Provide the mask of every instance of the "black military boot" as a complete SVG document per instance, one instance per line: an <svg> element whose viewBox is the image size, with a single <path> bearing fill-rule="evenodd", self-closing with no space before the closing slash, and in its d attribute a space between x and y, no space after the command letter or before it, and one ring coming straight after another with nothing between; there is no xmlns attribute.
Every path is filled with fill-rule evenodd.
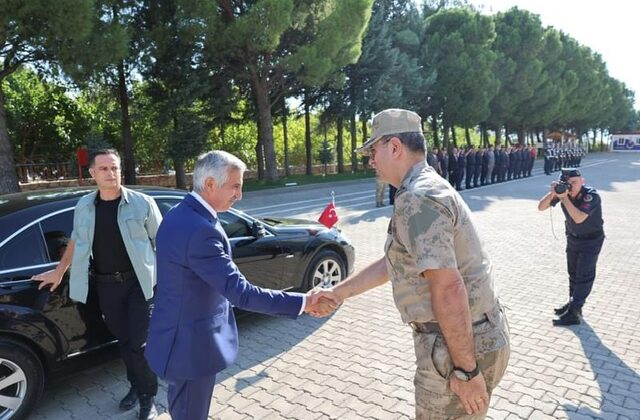
<svg viewBox="0 0 640 420"><path fill-rule="evenodd" d="M136 388L132 386L129 391L124 398L120 401L119 408L124 411L127 411L131 409L136 405L138 401L138 397L137 390Z"/></svg>
<svg viewBox="0 0 640 420"><path fill-rule="evenodd" d="M154 397L151 395L140 395L139 404L140 402L140 409L138 419L141 420L151 420L155 419L158 415L157 409L154 403Z"/></svg>
<svg viewBox="0 0 640 420"><path fill-rule="evenodd" d="M563 305L559 307L554 309L555 316L556 315L561 315L568 311L570 305L570 301L569 301Z"/></svg>
<svg viewBox="0 0 640 420"><path fill-rule="evenodd" d="M576 325L581 323L580 314L580 310L569 309L562 315L557 318L553 319L553 326L565 326Z"/></svg>

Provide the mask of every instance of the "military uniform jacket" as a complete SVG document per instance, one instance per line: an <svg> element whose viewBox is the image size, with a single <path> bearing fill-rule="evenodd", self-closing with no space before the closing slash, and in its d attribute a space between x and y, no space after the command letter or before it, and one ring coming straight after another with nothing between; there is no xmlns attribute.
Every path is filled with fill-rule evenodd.
<svg viewBox="0 0 640 420"><path fill-rule="evenodd" d="M456 157L457 156L452 153L448 155L448 165L449 171L456 171L458 167L458 162Z"/></svg>
<svg viewBox="0 0 640 420"><path fill-rule="evenodd" d="M464 171L466 163L466 158L463 152L459 152L458 158L458 168L462 171Z"/></svg>
<svg viewBox="0 0 640 420"><path fill-rule="evenodd" d="M475 156L476 152L472 151L467 153L466 158L466 164L467 170L468 172L472 172L474 171L475 163Z"/></svg>
<svg viewBox="0 0 640 420"><path fill-rule="evenodd" d="M424 271L430 269L457 269L463 278L468 294L472 320L477 320L496 306L497 302L491 271L491 265L471 218L471 211L457 192L431 168L421 161L407 173L396 194L395 203L385 248L386 264L393 288L394 300L404 322L436 322L431 303L431 298L428 280L421 275Z"/></svg>

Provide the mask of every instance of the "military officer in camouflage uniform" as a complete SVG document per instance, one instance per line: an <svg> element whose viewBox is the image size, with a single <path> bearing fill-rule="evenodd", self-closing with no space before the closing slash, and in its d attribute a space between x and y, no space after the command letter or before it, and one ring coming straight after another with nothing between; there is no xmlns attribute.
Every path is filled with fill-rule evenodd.
<svg viewBox="0 0 640 420"><path fill-rule="evenodd" d="M337 285L333 290L336 301L341 301L391 280L395 302L403 321L412 327L417 365L415 377L416 418L421 419L482 419L486 415L491 394L505 373L510 352L508 326L494 289L491 264L471 217L471 211L458 193L425 162L425 142L421 129L420 117L411 111L389 108L374 116L372 136L358 151L368 155L380 179L398 187L393 214L389 227L384 257Z"/></svg>

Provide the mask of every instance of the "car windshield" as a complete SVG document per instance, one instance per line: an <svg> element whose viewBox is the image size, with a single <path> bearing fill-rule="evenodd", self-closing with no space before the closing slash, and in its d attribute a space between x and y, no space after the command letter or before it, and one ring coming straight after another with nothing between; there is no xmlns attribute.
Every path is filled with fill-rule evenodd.
<svg viewBox="0 0 640 420"><path fill-rule="evenodd" d="M282 220L269 218L270 217L265 217L258 219L262 222L270 226L277 226L282 224L283 223Z"/></svg>

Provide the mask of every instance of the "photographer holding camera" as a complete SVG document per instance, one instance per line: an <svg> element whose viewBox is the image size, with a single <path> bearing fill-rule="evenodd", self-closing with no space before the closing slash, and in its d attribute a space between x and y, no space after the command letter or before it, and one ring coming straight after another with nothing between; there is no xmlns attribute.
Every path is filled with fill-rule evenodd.
<svg viewBox="0 0 640 420"><path fill-rule="evenodd" d="M582 307L591 291L595 277L597 260L605 237L603 227L601 199L595 189L584 184L584 179L578 169L572 168L563 168L561 173L560 180L551 183L550 190L539 202L538 209L543 211L560 202L562 210L566 219L565 223L567 243L566 249L567 257L567 268L569 276L569 302L554 310L558 317L553 320L553 326L562 326L579 324L582 313Z"/></svg>

